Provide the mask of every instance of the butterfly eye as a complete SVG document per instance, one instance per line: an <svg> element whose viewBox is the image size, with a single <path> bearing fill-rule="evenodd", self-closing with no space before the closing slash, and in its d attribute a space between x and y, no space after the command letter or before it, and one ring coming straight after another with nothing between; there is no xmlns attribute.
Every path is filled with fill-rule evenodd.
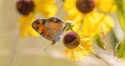
<svg viewBox="0 0 125 66"><path fill-rule="evenodd" d="M80 43L80 39L79 35L75 32L69 32L64 36L63 41L64 44L67 48L72 49L78 47Z"/></svg>

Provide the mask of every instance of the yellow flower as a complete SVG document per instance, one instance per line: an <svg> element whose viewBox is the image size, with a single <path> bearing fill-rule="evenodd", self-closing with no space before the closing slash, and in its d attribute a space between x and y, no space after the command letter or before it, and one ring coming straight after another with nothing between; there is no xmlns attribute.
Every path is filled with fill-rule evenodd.
<svg viewBox="0 0 125 66"><path fill-rule="evenodd" d="M41 13L43 16L43 17L47 18L50 17L55 16L57 12L57 7L53 4L55 4L55 0L33 0L29 1L31 0L27 1L29 0L25 1L25 0L22 2L22 0L21 1L17 3L17 7L18 11L22 14L22 16L19 20L20 26L20 33L21 37L25 37L30 36L38 37L39 35L31 26L32 23L35 18L35 17L37 13Z"/></svg>
<svg viewBox="0 0 125 66"><path fill-rule="evenodd" d="M92 52L92 43L90 37L86 35L86 37L84 34L84 37L81 33L80 35L80 32L76 33L77 32L69 32L64 36L63 41L64 45L68 48L65 50L65 55L72 60L76 60L74 61L79 60L81 60L85 57L89 55L90 52Z"/></svg>
<svg viewBox="0 0 125 66"><path fill-rule="evenodd" d="M99 33L99 28L101 26L103 27L103 31L104 31L104 33L110 32L109 31L114 26L114 22L113 19L109 15L106 14L104 14L102 12L98 12L98 10L96 9L101 8L102 6L105 6L105 8L104 8L105 10L102 11L104 11L107 10L109 12L116 7L112 8L113 6L112 5L107 5L106 1L108 2L110 2L110 3L108 3L109 4L111 3L112 4L113 1L110 1L110 0L108 1L106 0L105 2L103 2L104 0L66 0L64 1L64 10L65 10L65 12L69 15L65 18L65 20L72 20L74 22L75 25L78 25L73 27L73 29L78 30L81 29L83 33L83 35L85 35L88 34L92 36L96 34ZM107 7L104 4L106 4L107 5ZM98 2L98 5L97 5L97 2ZM103 5L100 4L103 3ZM101 7L98 6L101 6ZM86 6L88 6L86 7ZM111 7L109 8L109 7ZM83 6L83 7L82 7ZM85 8L85 9L84 9ZM102 9L103 9L103 8Z"/></svg>

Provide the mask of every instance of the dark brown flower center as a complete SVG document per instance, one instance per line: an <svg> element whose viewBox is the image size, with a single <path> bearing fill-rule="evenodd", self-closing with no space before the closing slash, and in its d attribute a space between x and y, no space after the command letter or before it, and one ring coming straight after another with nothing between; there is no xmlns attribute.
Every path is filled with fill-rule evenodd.
<svg viewBox="0 0 125 66"><path fill-rule="evenodd" d="M26 15L27 15L34 10L34 4L32 0L22 0L18 1L16 5L17 9L21 14Z"/></svg>
<svg viewBox="0 0 125 66"><path fill-rule="evenodd" d="M94 8L95 5L93 0L77 0L76 2L76 6L79 11L85 14L91 12Z"/></svg>
<svg viewBox="0 0 125 66"><path fill-rule="evenodd" d="M80 43L80 39L79 35L75 32L69 32L64 36L63 41L64 45L68 48L72 49L78 47Z"/></svg>

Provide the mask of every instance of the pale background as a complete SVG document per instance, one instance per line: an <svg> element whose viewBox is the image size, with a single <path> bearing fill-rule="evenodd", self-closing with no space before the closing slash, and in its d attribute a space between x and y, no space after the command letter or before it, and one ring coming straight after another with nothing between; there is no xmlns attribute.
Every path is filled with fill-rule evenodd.
<svg viewBox="0 0 125 66"><path fill-rule="evenodd" d="M48 48L46 52L43 52L43 49L51 42L47 40L46 39L41 37L37 38L30 38L32 37L26 38L24 39L20 38L19 33L19 28L18 19L22 16L16 11L15 6L16 0L0 0L0 66L125 66L125 62L124 61L120 61L118 60L108 53L101 50L98 47L94 46L98 49L95 51L100 52L99 55L104 59L102 60L97 58L92 55L89 56L85 58L81 61L79 61L75 62L69 59L65 56L63 52L64 52L65 48L63 45L64 44L58 44ZM64 18L65 14L63 13L61 8L62 6L61 0L59 0L57 1L59 8L60 11L59 11L57 16L61 18ZM98 50L100 51L97 51Z"/></svg>

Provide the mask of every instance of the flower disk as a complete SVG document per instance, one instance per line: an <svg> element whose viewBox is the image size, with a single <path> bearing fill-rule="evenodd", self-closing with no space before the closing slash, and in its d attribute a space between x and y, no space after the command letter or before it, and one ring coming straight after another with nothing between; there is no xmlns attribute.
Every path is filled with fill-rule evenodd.
<svg viewBox="0 0 125 66"><path fill-rule="evenodd" d="M79 11L85 14L91 12L94 8L95 5L93 0L77 0L76 2L76 6Z"/></svg>
<svg viewBox="0 0 125 66"><path fill-rule="evenodd" d="M63 41L64 44L67 48L72 49L73 49L79 46L80 42L80 36L75 32L69 32L64 36Z"/></svg>
<svg viewBox="0 0 125 66"><path fill-rule="evenodd" d="M34 10L34 5L33 1L29 0L30 1L25 0L21 0L19 1L18 1L16 5L17 9L21 14L26 15L27 15Z"/></svg>

